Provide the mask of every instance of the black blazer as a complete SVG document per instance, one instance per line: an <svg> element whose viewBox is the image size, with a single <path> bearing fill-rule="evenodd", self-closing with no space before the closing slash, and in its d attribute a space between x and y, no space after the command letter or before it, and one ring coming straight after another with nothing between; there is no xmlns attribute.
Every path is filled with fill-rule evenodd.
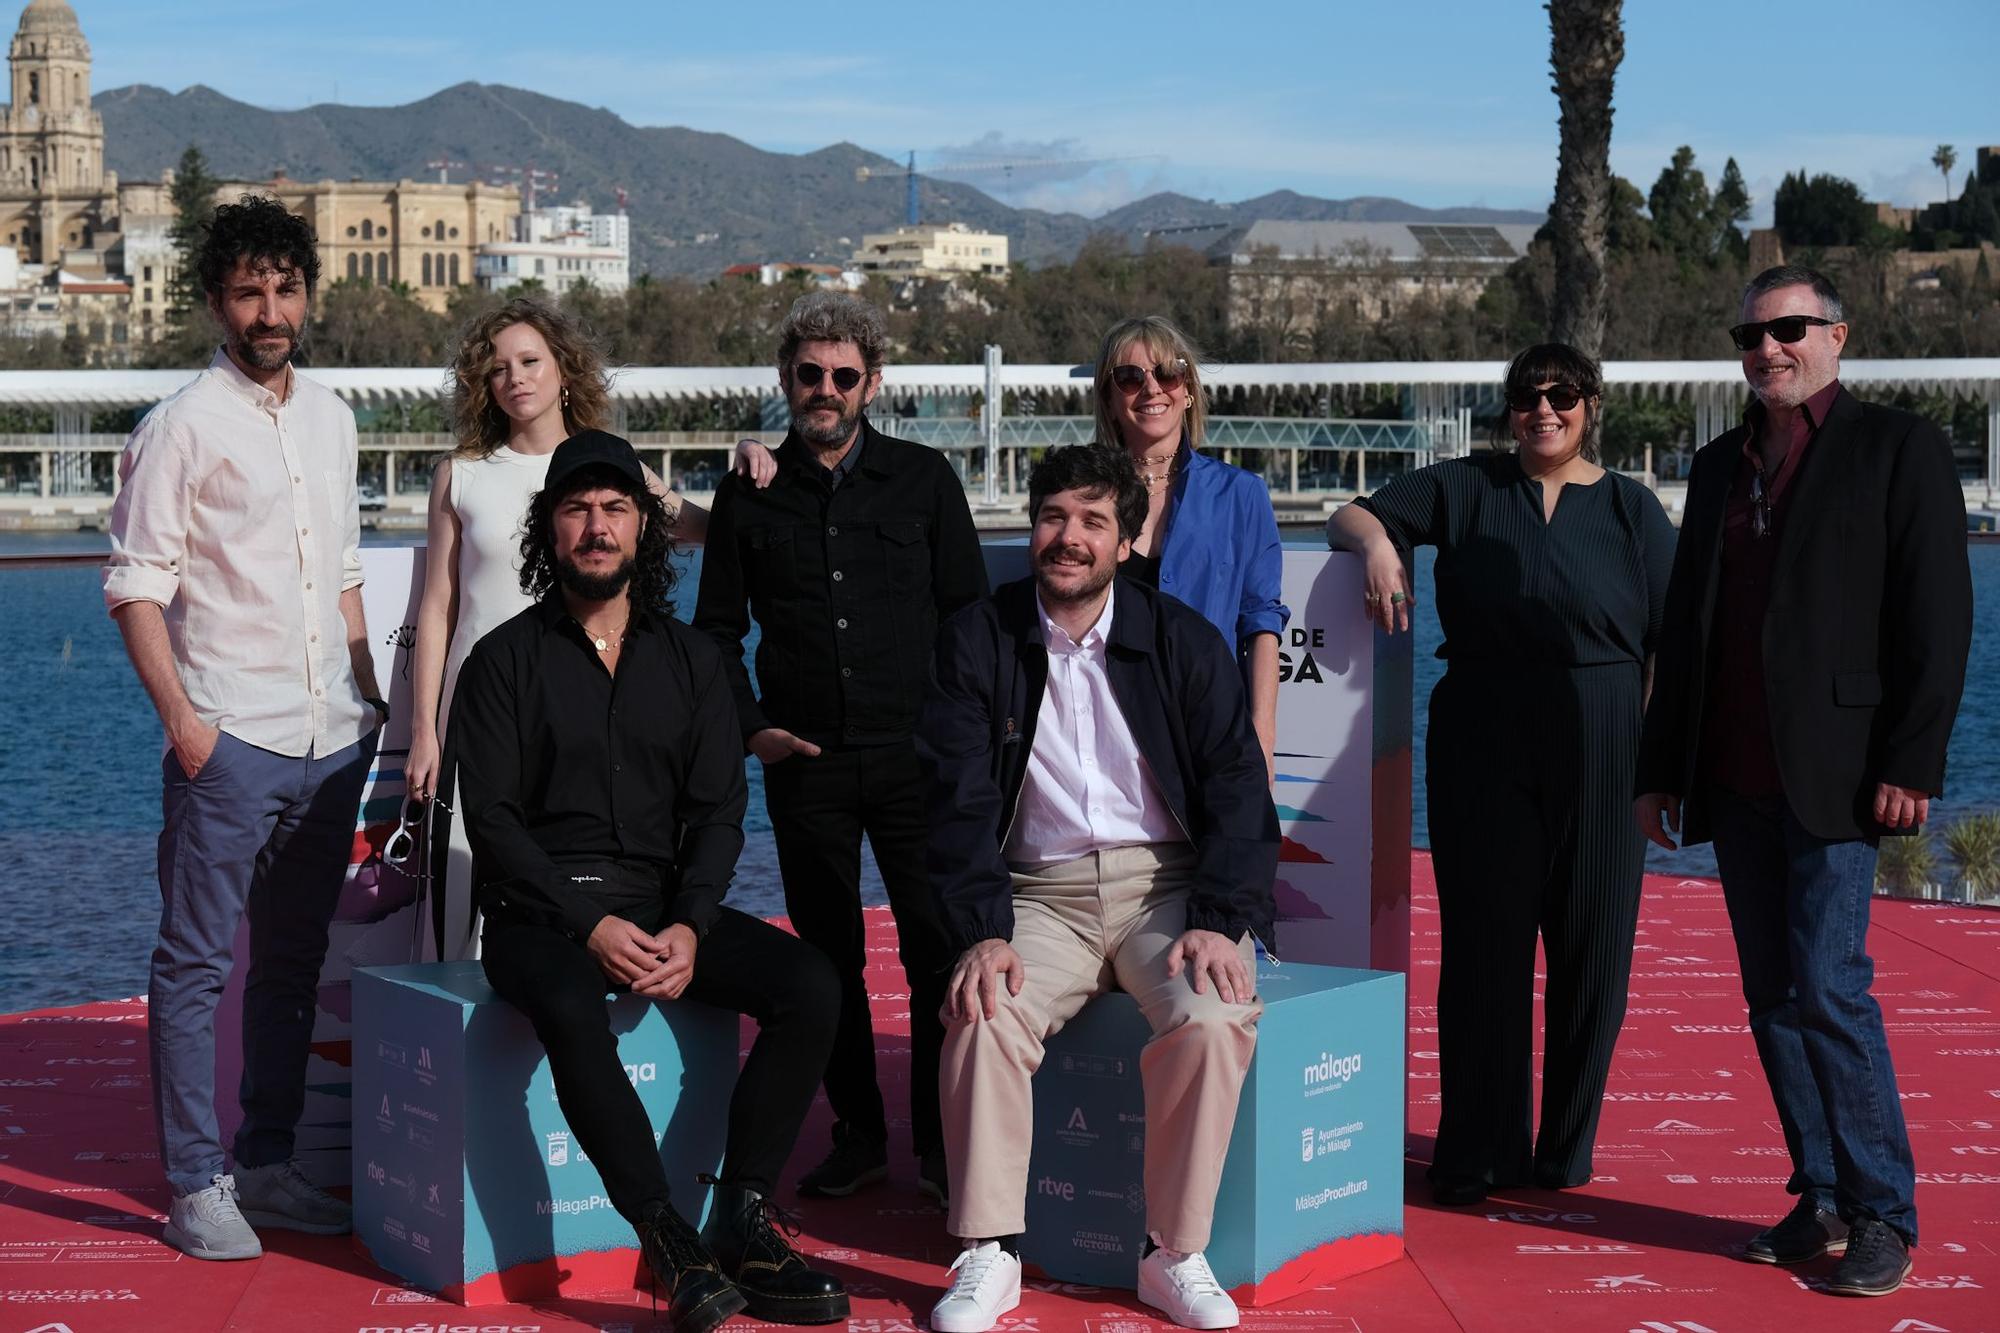
<svg viewBox="0 0 2000 1333"><path fill-rule="evenodd" d="M1878 781L1942 795L1947 748L1964 681L1972 627L1972 599L1963 493L1948 443L1936 426L1915 414L1859 401L1843 388L1835 398L1791 487L1763 632L1765 680L1775 758L1787 801L1804 828L1820 838L1848 839L1885 833L1871 813ZM1644 730L1636 790L1683 796L1683 831L1690 844L1709 837L1697 779L1725 507L1750 427L1743 424L1700 449L1693 463Z"/></svg>
<svg viewBox="0 0 2000 1333"><path fill-rule="evenodd" d="M1106 649L1106 676L1136 744L1197 854L1186 926L1218 932L1235 941L1252 931L1272 950L1279 834L1263 753L1251 724L1238 666L1220 632L1194 609L1146 586L1119 577ZM1012 881L1003 854L1028 764L1048 671L1032 578L1007 584L951 617L940 631L932 678L915 740L928 781L931 830L926 861L952 942L961 950L987 938L1012 939Z"/></svg>

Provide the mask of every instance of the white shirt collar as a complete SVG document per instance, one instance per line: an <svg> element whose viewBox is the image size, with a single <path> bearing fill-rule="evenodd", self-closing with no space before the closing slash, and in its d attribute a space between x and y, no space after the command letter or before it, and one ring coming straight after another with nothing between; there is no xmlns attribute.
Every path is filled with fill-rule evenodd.
<svg viewBox="0 0 2000 1333"><path fill-rule="evenodd" d="M290 364L286 364L282 395L264 386L246 375L229 354L226 346L219 346L210 364L211 369L217 371L219 380L234 393L254 408L268 412L282 408L288 400L294 387L295 368Z"/></svg>
<svg viewBox="0 0 2000 1333"><path fill-rule="evenodd" d="M1066 643L1081 649L1100 649L1107 640L1112 621L1116 579L1107 585L1105 602L1100 615L1080 641L1072 640L1066 630L1050 616L1038 586L1036 590L1037 609L1040 615L1044 645L1050 647Z"/></svg>

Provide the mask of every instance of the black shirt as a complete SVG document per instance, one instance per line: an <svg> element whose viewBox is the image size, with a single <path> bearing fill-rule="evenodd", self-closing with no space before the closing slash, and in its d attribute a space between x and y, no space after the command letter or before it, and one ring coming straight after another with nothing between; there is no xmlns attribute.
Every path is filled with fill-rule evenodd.
<svg viewBox="0 0 2000 1333"><path fill-rule="evenodd" d="M1445 461L1405 473L1357 503L1380 520L1399 549L1436 545L1436 611L1445 636L1438 657L1488 668L1597 665L1625 661L1644 663L1658 638L1676 536L1657 498L1640 484L1609 470L1593 484L1565 484L1552 520L1544 517L1542 485L1524 473L1514 453L1486 453Z"/></svg>
<svg viewBox="0 0 2000 1333"><path fill-rule="evenodd" d="M711 512L694 624L720 646L744 738L768 727L780 727L824 747L880 745L909 738L928 675L939 620L987 593L984 561L961 482L946 457L933 449L883 435L864 419L850 470L836 488L804 443L791 434L775 453L779 472L769 487L759 491L733 475L723 478ZM751 688L740 647L754 617L763 634L755 662L761 695Z"/></svg>
<svg viewBox="0 0 2000 1333"><path fill-rule="evenodd" d="M482 906L546 921L585 939L605 913L604 900L631 871L652 872L667 911L658 920L688 925L702 935L716 917L742 846L746 795L742 751L721 657L707 638L669 618L636 610L631 617L615 678L565 606L558 592L482 637L469 655L457 681L449 732ZM615 863L626 875L573 882L574 866L591 861Z"/></svg>
<svg viewBox="0 0 2000 1333"><path fill-rule="evenodd" d="M1157 555L1141 554L1135 550L1130 552L1119 567L1118 575L1157 590L1159 586L1161 562Z"/></svg>

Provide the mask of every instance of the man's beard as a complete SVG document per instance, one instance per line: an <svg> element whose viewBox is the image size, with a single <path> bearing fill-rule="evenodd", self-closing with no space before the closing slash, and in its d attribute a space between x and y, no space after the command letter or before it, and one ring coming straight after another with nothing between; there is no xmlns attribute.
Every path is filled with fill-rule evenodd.
<svg viewBox="0 0 2000 1333"><path fill-rule="evenodd" d="M846 444L854 433L864 405L857 401L850 407L846 398L815 396L802 408L791 413L791 427L804 442L817 448L828 449ZM831 408L838 416L832 426L809 424L811 413Z"/></svg>
<svg viewBox="0 0 2000 1333"><path fill-rule="evenodd" d="M295 357L300 349L301 342L298 330L288 323L273 325L255 325L236 338L232 349L243 362L261 371L275 371L281 369ZM270 349L256 340L271 336L282 336L286 341L282 351Z"/></svg>
<svg viewBox="0 0 2000 1333"><path fill-rule="evenodd" d="M571 557L561 557L556 562L558 581L564 590L582 599L592 601L608 601L624 593L634 577L636 566L635 558L628 557L615 569L602 573L588 572L579 567ZM611 549L604 547L593 547L588 550Z"/></svg>
<svg viewBox="0 0 2000 1333"><path fill-rule="evenodd" d="M1051 547L1036 564L1036 583L1043 601L1050 604L1065 605L1079 604L1092 600L1110 584L1116 573L1116 563L1108 563L1091 571L1082 582L1070 588L1058 589L1051 586L1042 576L1043 571L1053 563L1056 556L1062 553L1060 549Z"/></svg>

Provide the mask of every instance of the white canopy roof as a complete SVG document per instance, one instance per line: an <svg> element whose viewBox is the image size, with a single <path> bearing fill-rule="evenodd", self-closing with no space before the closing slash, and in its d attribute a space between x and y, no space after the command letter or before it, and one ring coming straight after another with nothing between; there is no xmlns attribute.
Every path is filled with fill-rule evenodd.
<svg viewBox="0 0 2000 1333"><path fill-rule="evenodd" d="M1219 364L1204 368L1204 382L1212 389L1312 390L1324 386L1399 385L1447 392L1498 386L1505 370L1502 361L1412 362ZM192 377L187 370L0 371L0 406L87 410L150 406L170 395ZM633 404L726 397L760 397L777 393L776 374L772 366L742 367L634 367L614 371L613 399ZM1849 384L1935 389L2000 403L2000 357L1908 360L1850 360L1842 363L1842 380ZM446 392L446 376L440 368L316 368L305 372L357 407L435 399ZM1733 360L1710 361L1615 361L1604 364L1607 383L1640 387L1672 396L1742 390L1741 365ZM966 365L889 365L884 372L885 389L898 393L968 394L986 387L985 367ZM1004 389L1035 392L1075 389L1087 383L1087 366L1003 364L998 376Z"/></svg>

